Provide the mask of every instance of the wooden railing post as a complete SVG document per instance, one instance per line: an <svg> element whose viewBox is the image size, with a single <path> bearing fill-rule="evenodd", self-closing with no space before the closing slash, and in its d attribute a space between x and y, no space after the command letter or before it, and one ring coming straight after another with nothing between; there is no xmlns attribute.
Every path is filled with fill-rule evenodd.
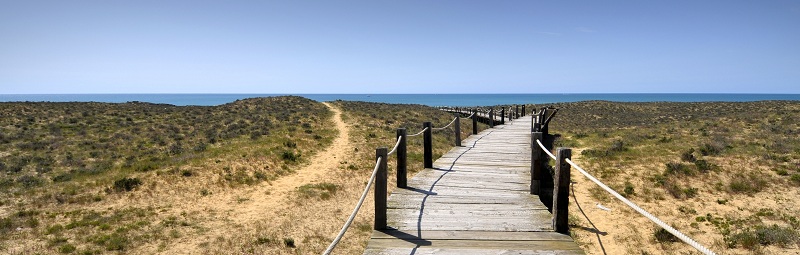
<svg viewBox="0 0 800 255"><path fill-rule="evenodd" d="M396 152L397 156L397 166L396 177L397 187L402 188L408 187L407 186L407 132L405 128L397 128L397 136L401 138Z"/></svg>
<svg viewBox="0 0 800 255"><path fill-rule="evenodd" d="M515 105L515 119L520 117L519 110L519 105Z"/></svg>
<svg viewBox="0 0 800 255"><path fill-rule="evenodd" d="M535 131L531 133L531 173L531 179L530 194L538 195L542 193L540 193L543 166L545 161L543 156L543 152L540 146L538 145L537 140L542 141L542 132Z"/></svg>
<svg viewBox="0 0 800 255"><path fill-rule="evenodd" d="M386 229L387 225L387 155L388 151L386 147L376 148L376 160L379 158L383 159L379 162L375 182L374 194L375 208L375 215L374 230L381 230Z"/></svg>
<svg viewBox="0 0 800 255"><path fill-rule="evenodd" d="M461 143L461 137L460 118L461 120L460 116L456 116L455 123L454 122L455 128L455 145L458 146L462 146Z"/></svg>
<svg viewBox="0 0 800 255"><path fill-rule="evenodd" d="M488 123L490 128L493 128L494 126L494 109L490 109L489 112L488 116L489 118Z"/></svg>
<svg viewBox="0 0 800 255"><path fill-rule="evenodd" d="M569 193L570 177L570 166L565 160L571 158L571 149L567 148L558 148L557 150L554 181L553 200L553 206L552 210L553 218L553 228L557 233L569 234L568 217Z"/></svg>
<svg viewBox="0 0 800 255"><path fill-rule="evenodd" d="M475 110L473 111L472 124L472 131L473 135L476 135L478 132L477 117L477 110Z"/></svg>
<svg viewBox="0 0 800 255"><path fill-rule="evenodd" d="M423 124L423 128L425 128L424 133L424 168L432 168L432 161L433 163L432 156L432 123L430 122L424 122Z"/></svg>
<svg viewBox="0 0 800 255"><path fill-rule="evenodd" d="M505 107L503 107L502 106L500 115L501 117L501 124L505 124Z"/></svg>
<svg viewBox="0 0 800 255"><path fill-rule="evenodd" d="M522 116L526 116L526 106L524 103L522 106Z"/></svg>

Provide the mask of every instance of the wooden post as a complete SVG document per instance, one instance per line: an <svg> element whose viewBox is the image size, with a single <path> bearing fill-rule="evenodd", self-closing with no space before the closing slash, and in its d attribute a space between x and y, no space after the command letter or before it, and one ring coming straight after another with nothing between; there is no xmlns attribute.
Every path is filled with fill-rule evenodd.
<svg viewBox="0 0 800 255"><path fill-rule="evenodd" d="M537 140L542 140L542 133L535 131L531 133L531 160L531 179L530 194L540 195L540 191L542 175L542 171L545 159L542 154L544 153L539 145L538 146Z"/></svg>
<svg viewBox="0 0 800 255"><path fill-rule="evenodd" d="M505 107L503 107L502 106L500 115L501 117L501 124L505 124Z"/></svg>
<svg viewBox="0 0 800 255"><path fill-rule="evenodd" d="M397 128L397 136L401 138L396 152L397 156L397 166L396 177L397 187L402 188L408 187L407 186L407 132L405 128Z"/></svg>
<svg viewBox="0 0 800 255"><path fill-rule="evenodd" d="M557 150L554 181L553 200L553 207L552 211L553 217L553 228L557 233L569 234L568 217L569 191L570 179L570 166L565 160L571 158L571 149L567 148L558 148Z"/></svg>
<svg viewBox="0 0 800 255"><path fill-rule="evenodd" d="M546 134L547 132L548 131L544 130L544 119L546 115L547 117L547 108L543 108L541 112L539 112L539 121L536 122L542 125L539 128L542 132Z"/></svg>
<svg viewBox="0 0 800 255"><path fill-rule="evenodd" d="M520 117L519 110L519 105L515 105L515 119Z"/></svg>
<svg viewBox="0 0 800 255"><path fill-rule="evenodd" d="M492 128L494 127L494 109L490 109L489 112L488 116L489 118L489 127Z"/></svg>
<svg viewBox="0 0 800 255"><path fill-rule="evenodd" d="M460 116L457 116L454 124L455 126L455 145L458 146L462 146L461 143Z"/></svg>
<svg viewBox="0 0 800 255"><path fill-rule="evenodd" d="M526 116L526 106L524 103L522 106L522 116Z"/></svg>
<svg viewBox="0 0 800 255"><path fill-rule="evenodd" d="M548 118L548 113L549 111L551 115L552 113L552 112L549 108L546 112L545 110L545 114L543 114L541 118L542 130L543 133L548 134L549 132L549 123L545 123L547 118Z"/></svg>
<svg viewBox="0 0 800 255"><path fill-rule="evenodd" d="M374 195L375 207L375 215L374 230L382 230L387 228L387 218L386 214L387 210L387 153L388 151L386 147L376 148L376 160L380 158L382 159L378 164L378 170L376 175Z"/></svg>
<svg viewBox="0 0 800 255"><path fill-rule="evenodd" d="M477 116L477 110L475 110L473 111L472 124L472 131L473 135L476 135L478 133Z"/></svg>
<svg viewBox="0 0 800 255"><path fill-rule="evenodd" d="M432 123L430 122L424 122L423 124L423 128L427 128L424 131L424 168L432 168L432 132Z"/></svg>

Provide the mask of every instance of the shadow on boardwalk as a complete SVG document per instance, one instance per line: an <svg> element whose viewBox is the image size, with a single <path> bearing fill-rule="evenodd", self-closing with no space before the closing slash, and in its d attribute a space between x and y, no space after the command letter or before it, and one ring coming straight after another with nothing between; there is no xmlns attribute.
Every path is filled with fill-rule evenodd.
<svg viewBox="0 0 800 255"><path fill-rule="evenodd" d="M530 168L530 118L522 118L507 124L484 131L463 141L464 147L456 147L436 161L433 169L425 169L409 180L408 188L398 189L388 198L388 229L375 231L364 254L533 254L546 253L569 254L584 254L569 236L554 232L551 225L552 216L537 196L529 194Z"/></svg>

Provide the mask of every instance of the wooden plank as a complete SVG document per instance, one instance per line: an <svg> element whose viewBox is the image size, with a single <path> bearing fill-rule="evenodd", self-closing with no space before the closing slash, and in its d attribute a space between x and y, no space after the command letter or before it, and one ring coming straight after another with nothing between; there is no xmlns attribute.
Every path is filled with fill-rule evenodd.
<svg viewBox="0 0 800 255"><path fill-rule="evenodd" d="M367 249L364 254L369 255L407 255L411 254L418 255L474 255L497 254L513 254L517 255L550 254L565 255L576 254L585 254L581 251L575 250L536 250L526 249L522 250L502 248L494 249L483 249L477 248L473 249L465 248L449 248L445 249L437 247L433 248L425 246L410 248L381 248L377 249L371 248Z"/></svg>
<svg viewBox="0 0 800 255"><path fill-rule="evenodd" d="M562 241L544 240L540 241L534 240L525 240L521 241L513 240L490 240L486 241L464 240L427 240L414 242L398 239L372 239L367 248L368 250L386 248L420 248L417 246L423 246L428 249L454 249L483 249L487 250L491 249L516 250L556 251L561 250L582 251L571 241Z"/></svg>
<svg viewBox="0 0 800 255"><path fill-rule="evenodd" d="M555 233L552 227L552 216L537 196L530 195L531 165L531 118L521 118L481 132L462 141L463 146L455 147L434 162L433 167L422 170L408 181L408 187L396 189L388 198L386 214L390 230L375 230L364 254L579 254L584 254L568 235Z"/></svg>
<svg viewBox="0 0 800 255"><path fill-rule="evenodd" d="M568 241L572 240L569 236L553 232L526 232L472 231L426 231L409 233L394 229L375 231L371 237L375 239L390 239L397 238L405 240L418 240L422 239L431 240L437 239L450 240L513 240L518 241L531 240L546 241L544 240L559 241Z"/></svg>
<svg viewBox="0 0 800 255"><path fill-rule="evenodd" d="M390 217L406 217L421 216L446 215L449 217L454 217L458 218L465 217L484 217L482 216L491 217L519 217L528 216L532 213L529 211L535 209L521 209L517 207L509 208L498 208L494 209L474 210L469 211L463 210L444 209L420 208L407 208L389 209L386 214ZM539 210L546 210L546 208L536 208Z"/></svg>
<svg viewBox="0 0 800 255"><path fill-rule="evenodd" d="M485 210L491 206L495 208L518 209L535 210L547 209L544 205L539 204L523 205L512 203L501 203L506 201L504 201L500 201L494 204L486 203L432 203L423 205L425 209L438 210L470 210L472 211ZM424 208L418 202L398 201L391 201L390 199L388 206L388 210L395 209L415 209Z"/></svg>
<svg viewBox="0 0 800 255"><path fill-rule="evenodd" d="M419 229L424 230L437 230L441 231L446 230L471 231L553 231L552 226L549 221L545 222L509 222L491 221L474 223L476 222L449 221L439 222L429 222L425 221L421 222L405 222L389 221L389 224L395 228L401 230L415 231Z"/></svg>

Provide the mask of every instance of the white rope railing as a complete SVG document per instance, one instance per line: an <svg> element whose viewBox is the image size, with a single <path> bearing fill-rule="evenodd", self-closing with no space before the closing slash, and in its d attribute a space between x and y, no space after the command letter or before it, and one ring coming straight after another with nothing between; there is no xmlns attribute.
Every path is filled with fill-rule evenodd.
<svg viewBox="0 0 800 255"><path fill-rule="evenodd" d="M391 151L387 153L387 156L389 156L395 153L399 147L400 144L402 139L402 136L398 136L397 139L397 141L395 145Z"/></svg>
<svg viewBox="0 0 800 255"><path fill-rule="evenodd" d="M426 128L425 128L421 131L418 133L411 135L407 135L407 137L412 137L420 135L424 133L428 128L427 126Z"/></svg>
<svg viewBox="0 0 800 255"><path fill-rule="evenodd" d="M541 141L537 139L536 141L542 150L549 156L554 160L556 160L556 156L553 154L547 149L545 147L541 142Z"/></svg>
<svg viewBox="0 0 800 255"><path fill-rule="evenodd" d="M336 237L323 253L323 255L329 255L333 250L339 242L355 218L355 217L362 205L368 193L370 188L374 182L378 169L383 158L381 157L376 160L375 167L367 184L356 206L346 222Z"/></svg>
<svg viewBox="0 0 800 255"><path fill-rule="evenodd" d="M459 118L454 118L450 123L443 127L439 128L433 128L433 131L437 131L445 129L449 127L453 124L455 123L455 121Z"/></svg>
<svg viewBox="0 0 800 255"><path fill-rule="evenodd" d="M575 168L581 173L596 184L630 207L658 225L672 234L684 242L688 244L702 253L708 255L716 255L714 252L703 246L684 234L670 226L621 195L594 177L586 171L569 159L564 160ZM537 139L538 144L546 154L556 161L556 157Z"/></svg>

